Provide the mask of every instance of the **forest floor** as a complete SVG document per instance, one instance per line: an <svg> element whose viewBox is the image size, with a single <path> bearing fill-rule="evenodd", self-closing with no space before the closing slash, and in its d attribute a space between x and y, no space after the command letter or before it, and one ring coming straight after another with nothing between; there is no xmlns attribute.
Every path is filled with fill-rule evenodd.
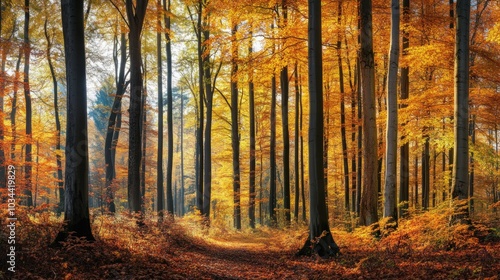
<svg viewBox="0 0 500 280"><path fill-rule="evenodd" d="M500 279L500 219L490 219L486 222L474 224L473 228L462 226L447 227L445 214L425 213L400 223L398 230L374 238L371 228L363 227L351 232L339 229L332 229L332 234L341 251L339 256L327 259L316 256L294 256L307 237L307 228L297 226L284 230L273 230L266 227L238 232L214 226L210 229L203 229L192 219L183 219L174 223L164 223L160 226L152 221L139 230L131 219L121 218L97 217L93 222L93 230L97 241L91 243L75 239L56 249L48 247L60 225L54 224L49 216L26 217L30 221L19 227L20 241L17 247L16 273L6 271L4 253L2 259L0 279L200 279ZM2 252L8 249L1 243Z"/></svg>

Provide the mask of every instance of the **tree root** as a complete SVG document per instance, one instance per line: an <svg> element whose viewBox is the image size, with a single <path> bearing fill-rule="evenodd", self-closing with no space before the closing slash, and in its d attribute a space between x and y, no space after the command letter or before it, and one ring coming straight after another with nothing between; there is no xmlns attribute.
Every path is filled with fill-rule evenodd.
<svg viewBox="0 0 500 280"><path fill-rule="evenodd" d="M307 239L303 247L296 254L296 256L310 256L314 254L318 254L322 258L334 257L340 254L340 250L338 246L335 242L330 232L324 231L320 236L313 239L314 240Z"/></svg>

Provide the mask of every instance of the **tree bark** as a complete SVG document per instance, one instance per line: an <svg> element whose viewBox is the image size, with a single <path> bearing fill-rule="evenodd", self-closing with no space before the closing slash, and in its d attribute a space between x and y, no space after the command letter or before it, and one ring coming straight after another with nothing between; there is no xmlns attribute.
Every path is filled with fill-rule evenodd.
<svg viewBox="0 0 500 280"><path fill-rule="evenodd" d="M249 122L250 144L250 163L249 186L249 224L251 228L255 228L255 209L256 187L256 139L255 116L255 104L254 89L253 74L253 70L251 67L249 75ZM249 54L249 60L252 60L253 45L252 38L252 32L250 31L250 43L248 50Z"/></svg>
<svg viewBox="0 0 500 280"><path fill-rule="evenodd" d="M304 254L313 251L323 257L334 256L339 253L339 248L333 239L329 228L328 219L328 211L325 199L324 170L323 167L323 124L324 120L323 111L322 51L321 28L321 1L317 0L309 0L308 40L309 46L309 92L310 98L309 102L310 108L309 143L309 167L310 189L310 212L309 237L299 254Z"/></svg>
<svg viewBox="0 0 500 280"><path fill-rule="evenodd" d="M469 95L469 34L470 14L471 0L457 0L456 11L457 11L455 41L455 63L454 72L455 76L454 99L455 99L454 106L454 161L452 178L453 180L452 184L453 188L452 195L454 207L454 212L451 218L451 222L469 223L469 211L467 202L469 187L469 149L468 145L469 119L469 111L468 107Z"/></svg>
<svg viewBox="0 0 500 280"><path fill-rule="evenodd" d="M30 7L30 0L25 0L25 6L24 38L23 42L24 52L24 92L26 111L26 117L25 132L27 141L25 145L25 169L24 167L25 187L23 193L25 197L25 205L29 207L33 206L32 191L32 111L29 74L30 66L30 61L31 47L29 35Z"/></svg>
<svg viewBox="0 0 500 280"><path fill-rule="evenodd" d="M291 220L290 205L290 152L289 129L288 110L289 88L288 67L287 65L282 68L280 73L281 99L282 126L283 148L283 203L285 214L285 223L289 224ZM283 23L283 27L287 26L288 17L287 4L287 0L282 0ZM284 45L286 46L286 41L284 41Z"/></svg>
<svg viewBox="0 0 500 280"><path fill-rule="evenodd" d="M294 73L295 95L295 124L294 141L294 162L295 184L295 192L294 190L295 195L294 212L294 217L296 224L298 221L299 213L300 191L300 179L303 175L301 177L300 170L299 151L300 143L299 145L300 129L299 124L300 106L299 108L300 101L299 80L298 82L299 77L298 72L298 62L296 62L294 68Z"/></svg>
<svg viewBox="0 0 500 280"><path fill-rule="evenodd" d="M166 14L164 19L165 21L167 32L165 33L166 47L167 71L167 127L168 133L167 138L167 158L166 191L166 200L167 212L172 215L174 214L173 199L172 188L173 166L173 106L172 69L172 59L171 42L171 38L169 33L171 29L171 1L163 0L163 7L168 11L168 17Z"/></svg>
<svg viewBox="0 0 500 280"><path fill-rule="evenodd" d="M236 33L238 29L238 23L233 23L231 43L232 41L231 74L231 134L233 154L233 185L234 207L234 227L239 230L241 227L241 218L240 195L240 159L239 161L240 153L239 126L238 112L239 114L238 103L238 88L237 84L238 64L237 65L238 57L238 46L236 42Z"/></svg>
<svg viewBox="0 0 500 280"><path fill-rule="evenodd" d="M398 80L397 80L399 64L399 43L400 21L400 7L399 0L391 0L391 32L389 58L388 80L387 87L387 117L386 140L385 180L384 197L384 217L389 217L396 221L398 217L397 206L397 164L398 116L397 112L398 108L397 96Z"/></svg>
<svg viewBox="0 0 500 280"><path fill-rule="evenodd" d="M403 143L400 149L400 177L399 198L399 202L401 205L399 209L399 218L407 216L407 212L409 204L409 144L403 135L402 139ZM403 23L405 27L403 31L402 48L403 48L402 53L403 57L407 55L409 46L409 34L405 26L409 24L410 6L410 0L403 0ZM407 100L409 96L409 66L401 67L401 94L400 96L401 100ZM406 108L407 104L400 104L400 108Z"/></svg>
<svg viewBox="0 0 500 280"><path fill-rule="evenodd" d="M84 30L83 19L83 1L71 0L61 0L66 69L67 91L67 120L65 152L66 156L65 177L65 203L64 228L57 236L53 244L58 247L62 241L66 241L69 235L73 234L78 237L82 237L90 241L94 240L90 226L88 202L88 183L89 171L87 125L87 101Z"/></svg>
<svg viewBox="0 0 500 280"><path fill-rule="evenodd" d="M105 155L106 175L106 200L107 210L111 213L115 213L116 209L114 201L114 196L113 181L116 177L115 164L115 159L116 149L119 133L119 129L121 125L121 100L126 89L125 74L125 67L127 58L126 41L125 33L120 34L120 61L118 66L118 48L115 46L116 51L114 55L115 65L115 82L116 92L109 117L105 141L105 147L104 151Z"/></svg>
<svg viewBox="0 0 500 280"><path fill-rule="evenodd" d="M361 23L360 38L361 42L360 61L361 85L361 89L363 108L363 153L364 157L363 166L363 193L361 198L360 211L360 223L363 225L369 225L378 221L377 205L378 193L377 187L378 183L377 172L377 153L377 138L376 117L374 67L373 39L372 26L372 0L360 1L360 19Z"/></svg>
<svg viewBox="0 0 500 280"><path fill-rule="evenodd" d="M157 196L156 194L157 201L156 205L158 214L158 222L162 222L164 214L164 200L163 169L163 106L163 76L162 43L162 35L160 30L158 30L156 35L157 35L157 80L158 116L158 133L157 156ZM162 6L161 0L157 0L157 24L160 28L162 26L161 17L161 11L165 11L165 5Z"/></svg>
<svg viewBox="0 0 500 280"><path fill-rule="evenodd" d="M270 128L271 129L270 136L270 179L269 202L270 226L274 227L277 226L277 218L275 210L276 206L276 78L274 72L271 81L271 105Z"/></svg>
<svg viewBox="0 0 500 280"><path fill-rule="evenodd" d="M132 212L141 212L140 172L142 153L142 136L143 106L142 101L143 81L141 69L142 65L141 46L141 34L147 6L149 0L139 1L134 5L133 0L126 0L126 8L129 27L129 45L130 67L130 95L129 118L129 145L128 178L128 198L129 210Z"/></svg>

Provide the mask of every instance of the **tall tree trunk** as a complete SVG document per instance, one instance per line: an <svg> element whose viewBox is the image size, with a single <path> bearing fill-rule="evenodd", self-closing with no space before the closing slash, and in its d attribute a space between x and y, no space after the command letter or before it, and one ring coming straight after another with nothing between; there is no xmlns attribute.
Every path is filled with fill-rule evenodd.
<svg viewBox="0 0 500 280"><path fill-rule="evenodd" d="M171 25L171 1L163 0L163 6L167 11L164 20L166 25L167 32L165 33L166 47L167 71L167 128L168 132L167 141L167 157L166 190L166 200L167 212L172 215L174 214L173 203L172 185L173 169L173 107L172 70L172 62L171 39L170 35Z"/></svg>
<svg viewBox="0 0 500 280"><path fill-rule="evenodd" d="M115 50L114 54L115 70L115 82L116 92L110 114L108 121L107 131L106 133L104 155L105 155L106 175L106 200L107 210L111 213L115 213L116 209L114 201L114 197L113 180L116 178L115 161L116 148L119 134L119 129L121 126L121 100L126 89L125 74L125 68L127 57L127 47L125 33L121 33L120 38L120 60L118 63L118 57L117 38L115 38Z"/></svg>
<svg viewBox="0 0 500 280"><path fill-rule="evenodd" d="M205 98L204 87L204 68L203 53L204 49L202 43L202 24L203 4L203 0L198 0L197 13L197 23L195 29L197 40L198 76L199 91L198 102L198 119L196 131L196 163L195 170L196 200L196 207L203 215L203 182L204 178L203 174L204 170L203 166L204 162L203 145L204 110L204 104L203 99Z"/></svg>
<svg viewBox="0 0 500 280"><path fill-rule="evenodd" d="M164 214L164 200L163 171L163 106L163 73L162 56L162 37L161 30L157 30L157 73L158 117L158 133L157 156L157 196L156 194L157 201L156 205L158 214L158 222L162 222ZM165 7L162 4L161 0L157 0L157 26L160 27L162 26L161 17L161 11L164 11Z"/></svg>
<svg viewBox="0 0 500 280"><path fill-rule="evenodd" d="M299 214L300 186L300 179L303 175L301 176L300 172L299 151L299 141L300 134L299 136L300 130L299 123L300 107L299 109L300 98L298 68L298 62L296 62L294 68L294 74L295 96L295 120L294 124L295 128L294 135L294 158L295 188L294 192L295 196L294 205L294 217L296 224L298 221Z"/></svg>
<svg viewBox="0 0 500 280"><path fill-rule="evenodd" d="M62 176L62 166L61 155L58 153L61 149L61 126L59 113L58 96L58 85L54 67L52 61L51 52L52 46L52 42L50 37L48 33L47 26L48 20L46 19L44 23L44 34L47 41L47 61L48 63L53 85L54 111L55 116L56 132L56 155L57 177L57 182L59 194L59 198L60 198L57 209L57 214L60 215L64 210L64 184Z"/></svg>
<svg viewBox="0 0 500 280"><path fill-rule="evenodd" d="M64 228L57 236L53 244L55 246L66 240L70 234L90 240L94 240L91 230L90 224L88 202L88 183L89 171L87 125L87 101L84 30L83 19L83 1L71 0L61 0L66 69L67 91L67 120L65 153L66 157L65 176L65 203Z"/></svg>
<svg viewBox="0 0 500 280"><path fill-rule="evenodd" d="M309 167L310 189L310 211L309 238L306 242L300 253L309 253L311 249L321 256L333 256L339 254L339 248L335 242L330 231L328 221L328 211L325 199L325 191L323 161L323 121L324 123L323 108L322 53L321 28L321 1L317 0L309 0L308 40L309 44L309 85L310 99L309 103L310 107L309 144ZM318 242L311 242L319 238Z"/></svg>
<svg viewBox="0 0 500 280"><path fill-rule="evenodd" d="M388 79L387 88L387 108L386 149L385 172L384 207L384 217L390 217L396 221L398 217L397 206L397 191L396 187L397 183L397 151L398 117L397 112L398 108L397 95L398 82L397 80L399 64L399 43L400 21L400 7L399 0L391 0L391 33L389 59Z"/></svg>
<svg viewBox="0 0 500 280"><path fill-rule="evenodd" d="M212 126L213 104L213 98L214 92L212 88L211 79L210 52L209 47L210 31L208 26L209 24L209 15L205 15L203 19L203 44L204 48L203 53L203 67L204 75L203 73L206 99L206 118L205 135L204 158L204 165L203 200L203 208L202 212L205 216L208 223L210 220L211 195L212 169L212 156L211 158L212 151L211 147L212 141Z"/></svg>
<svg viewBox="0 0 500 280"><path fill-rule="evenodd" d="M363 180L363 194L361 199L360 212L360 223L363 225L369 225L378 221L377 205L378 193L377 187L378 183L377 170L377 139L375 95L374 62L372 25L372 0L360 1L360 11L361 31L360 35L361 45L360 69L361 77L361 88L363 108L363 156L364 154L363 169L364 173Z"/></svg>
<svg viewBox="0 0 500 280"><path fill-rule="evenodd" d="M180 137L180 150L181 172L180 177L181 182L180 191L180 216L182 217L184 214L184 194L185 190L184 179L184 129L184 99L183 94L181 89L180 94L181 103L180 110L180 124L181 128Z"/></svg>
<svg viewBox="0 0 500 280"><path fill-rule="evenodd" d="M271 129L270 136L270 179L269 202L270 226L277 226L276 205L276 78L274 72L271 81L271 105L270 128Z"/></svg>
<svg viewBox="0 0 500 280"><path fill-rule="evenodd" d="M402 140L403 144L400 148L400 173L399 202L401 205L399 209L399 217L403 217L407 216L407 211L409 204L409 144L403 135ZM409 46L409 34L406 27L409 24L410 6L410 0L403 0L403 23L405 27L403 30L402 49L403 47L402 53L403 57L407 55ZM401 67L401 94L400 96L401 100L407 100L409 96L409 66ZM400 104L400 108L406 108L407 104Z"/></svg>
<svg viewBox="0 0 500 280"><path fill-rule="evenodd" d="M470 13L471 0L457 0L456 8L457 12L455 44L455 85L454 92L455 96L454 117L454 132L455 136L454 143L454 161L452 178L453 180L452 184L453 188L452 195L455 210L452 216L452 223L458 222L465 223L469 223L469 211L467 202L469 187L469 155L468 138L469 110L468 106L469 96L469 35Z"/></svg>
<svg viewBox="0 0 500 280"><path fill-rule="evenodd" d="M234 227L239 230L241 227L241 218L240 195L240 159L239 161L240 153L239 126L238 112L239 114L238 103L238 89L237 85L238 63L237 65L238 57L238 46L236 42L236 33L238 29L238 23L233 23L231 44L232 42L231 71L231 133L233 156L233 185L234 207Z"/></svg>
<svg viewBox="0 0 500 280"><path fill-rule="evenodd" d="M429 202L430 182L430 156L429 137L425 136L425 140L424 149L422 153L422 209L424 210L428 210L429 206Z"/></svg>
<svg viewBox="0 0 500 280"><path fill-rule="evenodd" d="M31 48L29 34L30 6L30 0L25 0L25 6L24 39L23 43L24 51L24 92L26 111L26 117L25 132L26 136L25 153L25 188L23 193L25 196L25 204L29 207L33 205L32 194L32 111L29 74Z"/></svg>
<svg viewBox="0 0 500 280"><path fill-rule="evenodd" d="M348 151L346 134L345 119L345 93L344 82L341 46L342 48L340 32L337 36L337 58L339 74L339 82L341 98L340 105L341 136L342 150L343 157L343 161L344 195L344 206L346 211L350 211L350 201L349 197L350 191L349 174ZM342 11L342 1L338 1L337 22L340 26L341 23Z"/></svg>
<svg viewBox="0 0 500 280"><path fill-rule="evenodd" d="M141 213L143 216L146 211L146 203L145 199L146 189L146 167L147 135L147 91L144 87L142 98L143 109L142 118L142 130L141 134L142 140L141 138L142 144L142 154L140 176L140 189L141 197L140 195L141 207ZM145 63L143 67L145 73L147 73L147 67ZM143 83L147 85L147 82ZM146 80L146 77L143 78Z"/></svg>
<svg viewBox="0 0 500 280"><path fill-rule="evenodd" d="M249 188L249 224L251 228L255 228L255 208L256 186L256 139L255 116L255 103L254 90L253 73L253 69L251 69L249 75L249 115L250 149L250 159ZM250 39L248 51L249 59L252 60L253 45L252 38L252 31L250 31Z"/></svg>
<svg viewBox="0 0 500 280"><path fill-rule="evenodd" d="M11 125L11 133L12 137L11 152L10 158L11 158L12 163L15 163L15 158L17 133L16 132L16 124L17 102L17 97L19 86L20 63L22 58L23 53L22 48L19 48L19 53L18 58L16 64L16 68L14 76L13 88L13 92L12 107L10 115Z"/></svg>
<svg viewBox="0 0 500 280"><path fill-rule="evenodd" d="M147 6L149 0L139 1L134 5L133 0L126 0L126 6L127 16L130 30L129 35L130 76L130 95L129 118L129 150L128 173L128 198L129 210L133 212L141 212L140 170L142 155L142 139L141 134L142 130L143 112L142 95L143 85L143 81L141 69L142 65L141 46L141 34Z"/></svg>
<svg viewBox="0 0 500 280"><path fill-rule="evenodd" d="M304 173L305 175L304 158L304 152L303 119L303 114L302 91L302 80L300 74L299 76L299 82L300 80L299 89L299 108L300 114L299 118L300 134L300 169L301 169L300 173L302 174L300 183L301 185L302 209L302 221L306 222L306 212L305 189L305 178Z"/></svg>
<svg viewBox="0 0 500 280"><path fill-rule="evenodd" d="M290 209L290 151L289 130L288 109L289 89L288 66L284 66L280 72L281 99L282 126L283 148L283 193L284 191L283 199L283 203L285 214L285 223L289 224L291 220ZM287 25L288 17L287 4L287 0L282 0L283 24L284 29ZM286 40L283 44L284 44L286 48Z"/></svg>

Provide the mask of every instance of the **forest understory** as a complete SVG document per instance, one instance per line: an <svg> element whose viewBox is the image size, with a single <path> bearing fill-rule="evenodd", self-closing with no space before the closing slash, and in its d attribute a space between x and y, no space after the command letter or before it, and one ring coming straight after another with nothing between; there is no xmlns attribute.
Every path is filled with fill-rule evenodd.
<svg viewBox="0 0 500 280"><path fill-rule="evenodd" d="M0 278L5 279L500 279L500 215L477 217L472 226L447 226L448 215L444 209L412 215L410 219L400 221L398 229L391 232L381 231L380 235L375 234L373 227L361 227L349 232L343 224L332 228L333 236L342 253L334 258L323 259L318 256L295 256L307 237L306 225L294 225L287 229L273 229L262 227L252 230L236 231L215 225L209 228L200 226L200 217L193 215L173 221L166 221L159 225L151 220L138 230L135 220L124 216L112 217L99 215L93 219L92 226L97 242L89 242L73 238L60 248L48 248L62 224L51 213L24 214L18 230L16 273L12 273L3 268ZM6 226L2 225L2 238L7 235ZM6 266L5 253L2 257L2 267ZM7 243L2 242L1 246L5 247ZM380 228L384 228L382 219Z"/></svg>

